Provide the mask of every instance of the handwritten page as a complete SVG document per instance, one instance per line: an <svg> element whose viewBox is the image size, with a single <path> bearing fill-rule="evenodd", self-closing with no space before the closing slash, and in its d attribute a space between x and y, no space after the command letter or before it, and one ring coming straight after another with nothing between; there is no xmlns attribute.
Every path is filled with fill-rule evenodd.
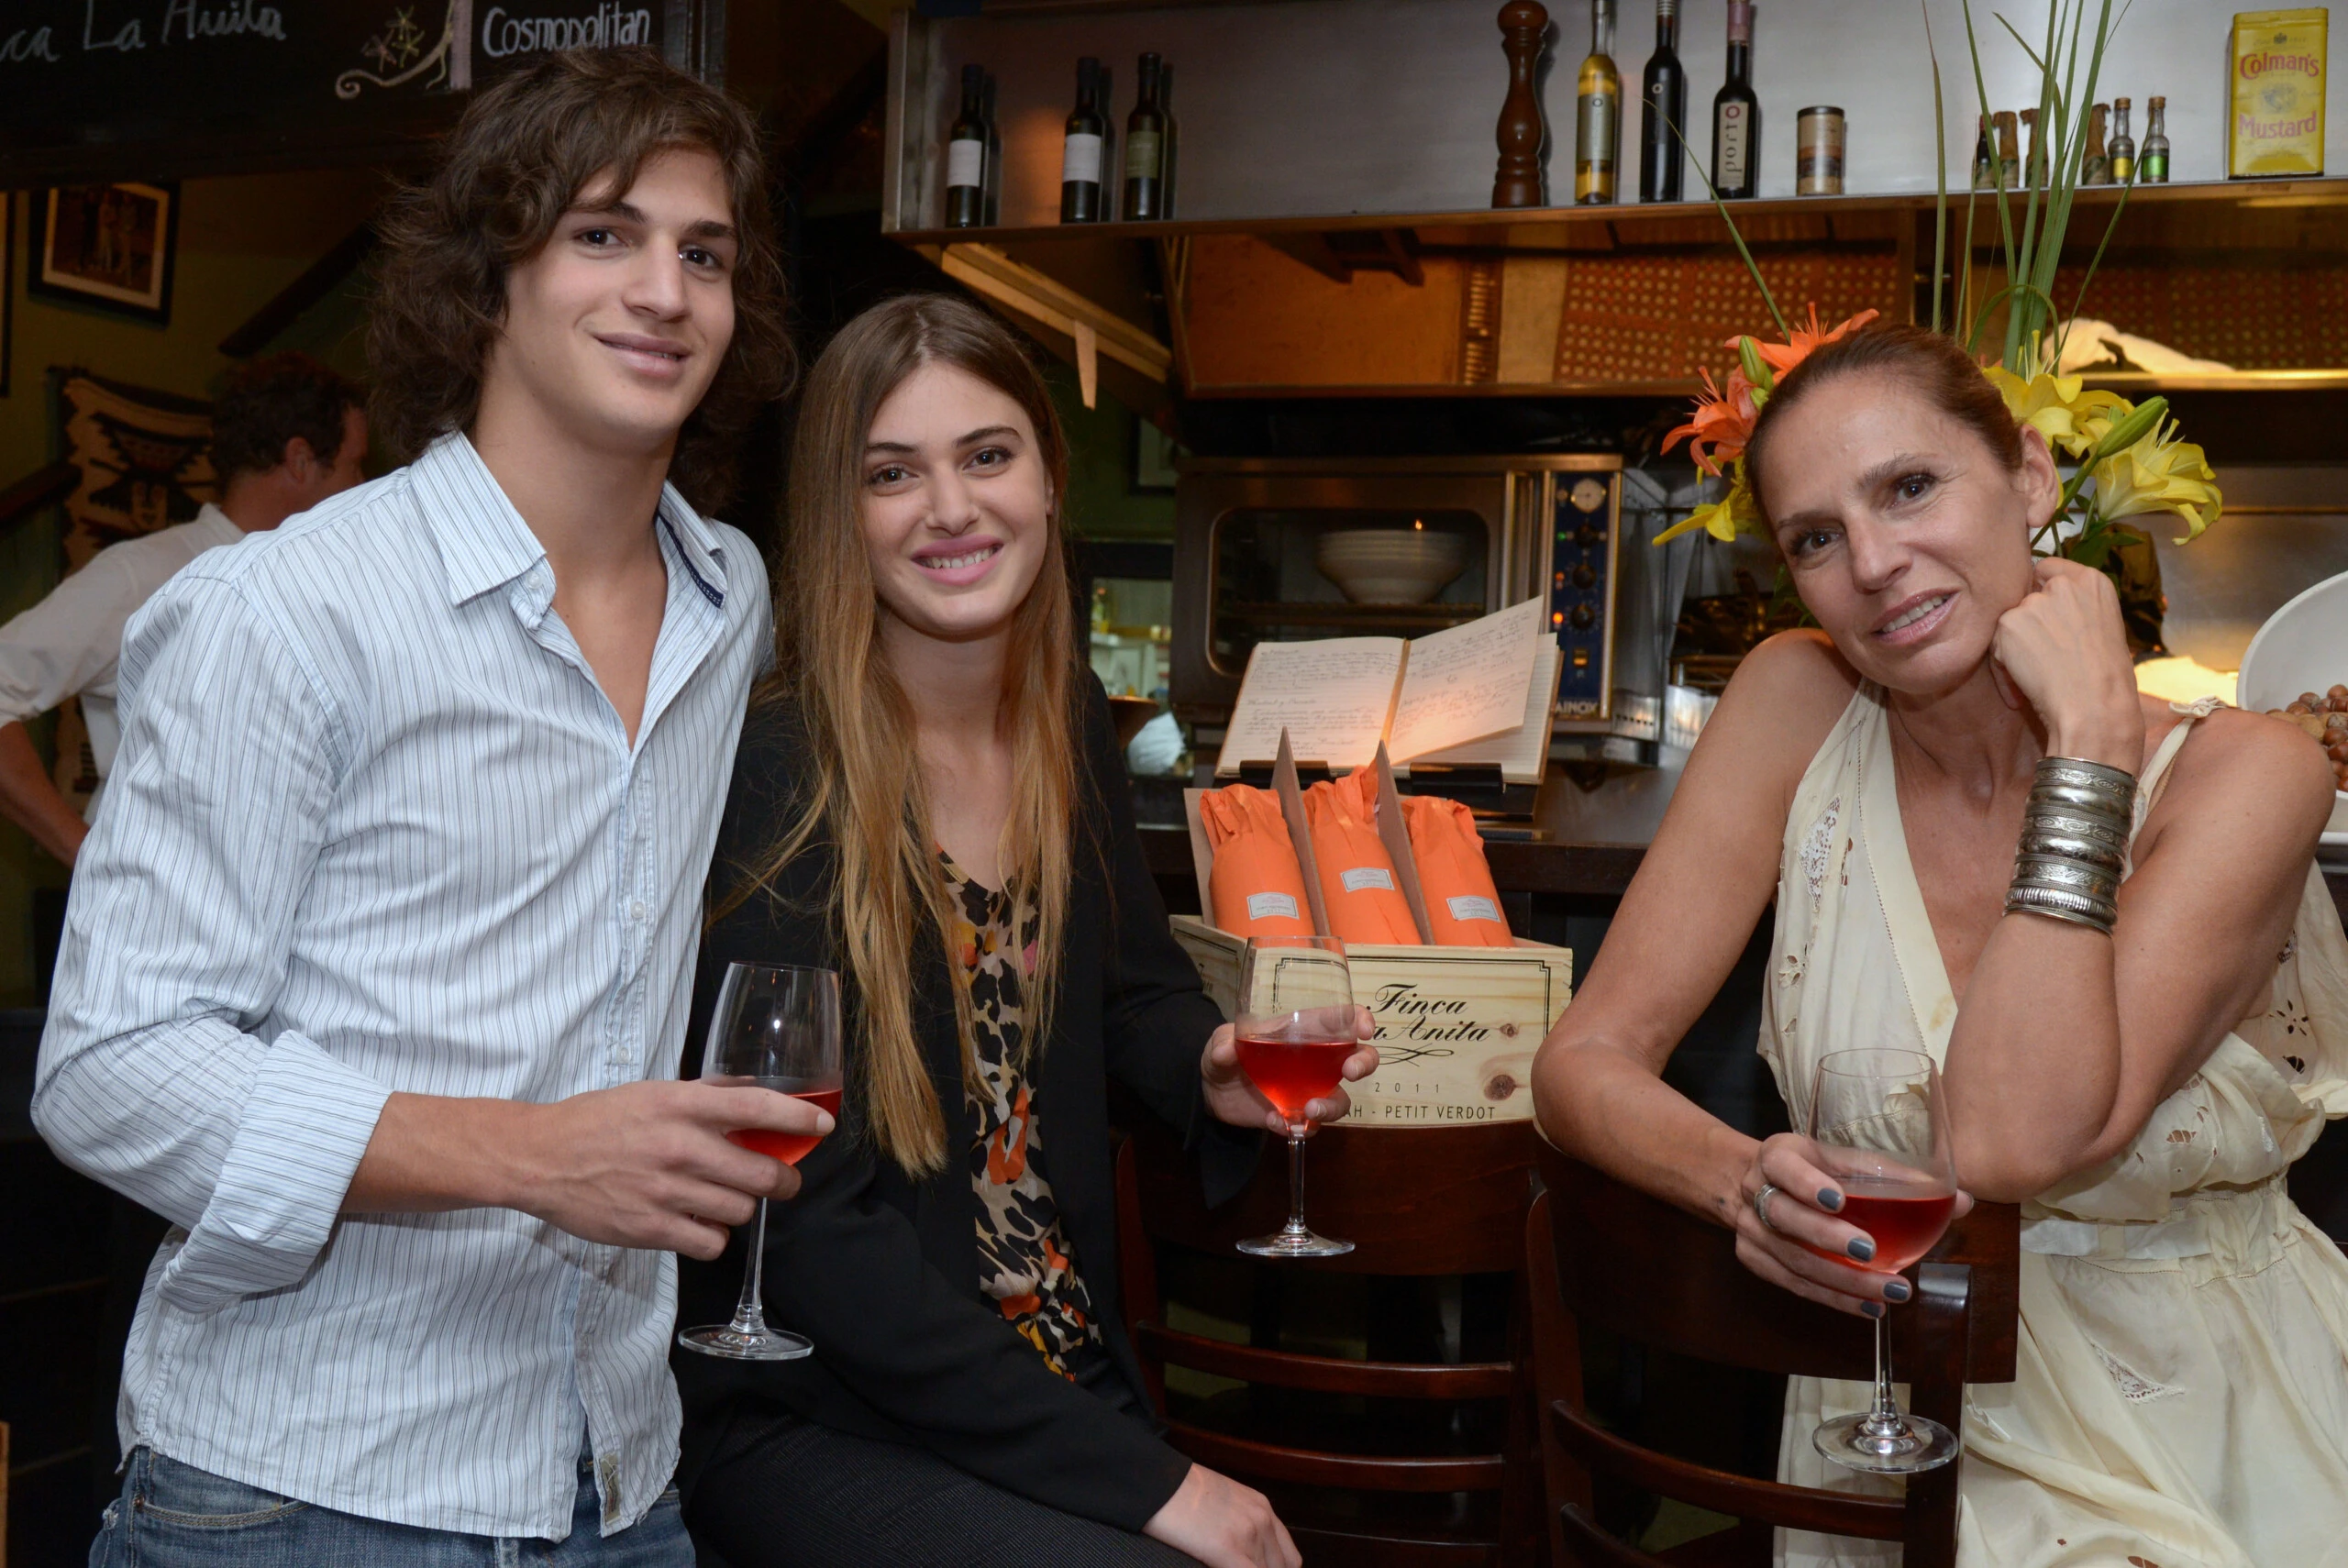
<svg viewBox="0 0 2348 1568"><path fill-rule="evenodd" d="M1490 765L1499 767L1505 783L1538 784L1544 777L1554 722L1556 698L1564 662L1563 652L1553 639L1542 637L1536 646L1536 660L1533 679L1528 684L1522 723L1518 728L1457 746L1419 755L1413 764Z"/></svg>
<svg viewBox="0 0 2348 1568"><path fill-rule="evenodd" d="M1416 639L1410 646L1389 736L1390 756L1401 761L1516 728L1523 723L1545 612L1545 602L1535 598L1468 624Z"/></svg>
<svg viewBox="0 0 2348 1568"><path fill-rule="evenodd" d="M1297 759L1324 761L1334 768L1351 769L1369 762L1385 733L1406 644L1396 638L1344 638L1305 642L1261 642L1254 648L1217 761L1218 776L1236 776L1243 762L1271 760L1277 754L1280 732L1285 726Z"/></svg>

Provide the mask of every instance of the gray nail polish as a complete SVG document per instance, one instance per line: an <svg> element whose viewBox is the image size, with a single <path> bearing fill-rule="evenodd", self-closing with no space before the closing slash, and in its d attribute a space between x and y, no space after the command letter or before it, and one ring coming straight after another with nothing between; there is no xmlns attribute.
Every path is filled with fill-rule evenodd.
<svg viewBox="0 0 2348 1568"><path fill-rule="evenodd" d="M1885 1312L1882 1304L1871 1301L1861 1302L1860 1309L1863 1314L1872 1318L1881 1318Z"/></svg>
<svg viewBox="0 0 2348 1568"><path fill-rule="evenodd" d="M1887 1282L1884 1287L1884 1295L1887 1299L1893 1302L1904 1302L1911 1298L1912 1289L1904 1279L1895 1278Z"/></svg>
<svg viewBox="0 0 2348 1568"><path fill-rule="evenodd" d="M1842 1209L1844 1202L1844 1195L1831 1187L1821 1189L1818 1195L1819 1206L1830 1212L1837 1212Z"/></svg>
<svg viewBox="0 0 2348 1568"><path fill-rule="evenodd" d="M1876 1246L1870 1238L1863 1235L1855 1238L1846 1243L1846 1252L1855 1259L1861 1262L1872 1261L1876 1252Z"/></svg>

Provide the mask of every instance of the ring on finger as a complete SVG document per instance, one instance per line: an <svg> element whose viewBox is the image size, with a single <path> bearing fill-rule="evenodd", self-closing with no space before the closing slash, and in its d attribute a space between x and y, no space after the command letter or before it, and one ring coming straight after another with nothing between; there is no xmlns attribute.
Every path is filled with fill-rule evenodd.
<svg viewBox="0 0 2348 1568"><path fill-rule="evenodd" d="M1764 1186L1754 1194L1752 1204L1759 1220L1765 1228L1776 1232L1778 1229L1769 1217L1769 1205L1771 1198L1781 1190L1775 1183L1765 1182Z"/></svg>

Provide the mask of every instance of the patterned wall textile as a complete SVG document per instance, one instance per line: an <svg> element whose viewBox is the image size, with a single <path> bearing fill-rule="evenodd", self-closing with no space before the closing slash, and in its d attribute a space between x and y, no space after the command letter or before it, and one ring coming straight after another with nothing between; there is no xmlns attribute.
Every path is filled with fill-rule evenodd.
<svg viewBox="0 0 2348 1568"><path fill-rule="evenodd" d="M1736 256L1626 254L1572 259L1568 263L1554 373L1558 381L1692 379L1702 367L1722 374L1733 359L1722 344L1738 333L1775 338L1766 304ZM1814 252L1761 251L1756 259L1773 294L1791 319L1813 301L1829 325L1870 307L1895 320L1908 319L1904 269L1896 248L1886 247Z"/></svg>
<svg viewBox="0 0 2348 1568"><path fill-rule="evenodd" d="M2216 359L2238 370L2334 368L2348 364L2348 267L2331 257L2292 258L2287 265L2254 269L2231 259L2214 264L2186 257L2146 262L2108 260L2097 271L2077 312L2198 358ZM2051 293L2066 315L2080 297L2081 266L2058 269Z"/></svg>
<svg viewBox="0 0 2348 1568"><path fill-rule="evenodd" d="M194 518L203 502L217 499L217 481L209 458L210 403L111 381L76 370L51 371L67 458L81 470L80 481L65 502L68 526L63 544L67 572L80 569L103 547ZM69 701L61 711L57 733L55 781L70 803L80 809L98 781L78 702Z"/></svg>

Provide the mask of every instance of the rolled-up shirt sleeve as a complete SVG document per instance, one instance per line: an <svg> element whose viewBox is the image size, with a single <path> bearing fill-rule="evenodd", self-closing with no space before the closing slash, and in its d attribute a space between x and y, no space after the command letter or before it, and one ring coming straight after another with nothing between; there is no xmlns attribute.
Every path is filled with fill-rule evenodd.
<svg viewBox="0 0 2348 1568"><path fill-rule="evenodd" d="M80 570L65 578L50 595L0 626L0 723L25 721L49 711L114 671L127 618L144 593L118 564L102 553Z"/></svg>
<svg viewBox="0 0 2348 1568"><path fill-rule="evenodd" d="M130 621L121 663L124 733L108 803L77 862L38 1072L33 1119L62 1160L182 1225L190 1232L160 1282L166 1301L196 1311L300 1280L325 1242L390 1091L299 1033L268 1027L293 956L295 921L319 851L348 745L343 715L314 664L231 582L193 572L175 580Z"/></svg>

